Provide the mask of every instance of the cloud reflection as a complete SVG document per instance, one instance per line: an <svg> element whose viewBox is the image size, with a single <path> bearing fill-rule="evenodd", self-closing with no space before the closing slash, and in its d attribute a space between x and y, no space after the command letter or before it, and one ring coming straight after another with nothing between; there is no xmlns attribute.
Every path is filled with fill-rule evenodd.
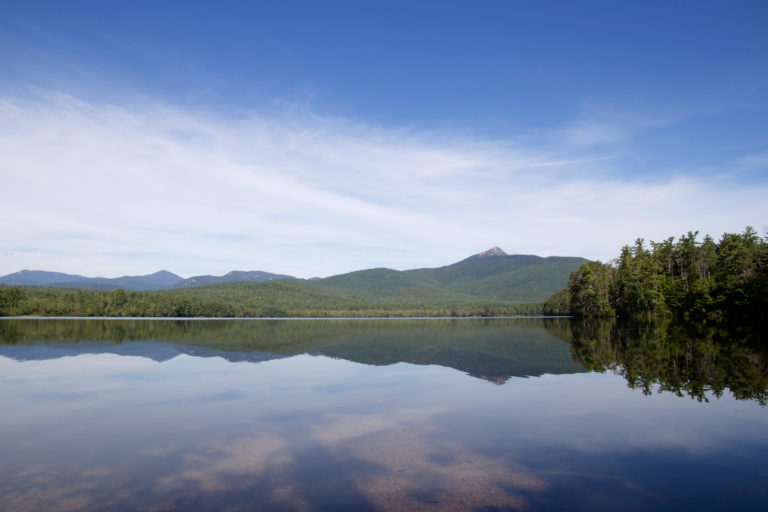
<svg viewBox="0 0 768 512"><path fill-rule="evenodd" d="M562 506L561 493L576 488L596 504L617 492L625 500L657 503L665 488L644 473L643 460L652 460L654 465L671 462L690 471L749 441L758 449L752 454L736 453L741 468L753 468L764 444L765 415L751 404L723 400L703 408L695 402L645 396L627 389L618 376L593 374L516 379L499 388L447 368L401 364L378 368L324 357L301 356L260 363L232 363L219 358L180 357L156 364L137 358L104 354L24 363L0 358L0 410L13 411L0 422L0 436L13 441L0 447L0 510L99 510L121 508L136 510L367 510L519 510L539 508L543 502ZM70 392L99 389L93 400L64 400L48 392L53 389ZM751 490L755 479L752 473L740 481ZM241 398L197 401L193 398L213 396ZM739 423L731 421L734 409L740 414ZM711 474L696 474L705 482Z"/></svg>

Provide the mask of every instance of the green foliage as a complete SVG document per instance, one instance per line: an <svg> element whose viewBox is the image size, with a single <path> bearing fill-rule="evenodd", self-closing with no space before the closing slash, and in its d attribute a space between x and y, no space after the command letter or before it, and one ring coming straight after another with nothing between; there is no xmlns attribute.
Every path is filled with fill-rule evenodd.
<svg viewBox="0 0 768 512"><path fill-rule="evenodd" d="M662 312L665 308L659 275L660 269L652 253L645 248L642 239L637 239L633 248L625 246L622 250L616 269L612 269L614 273L609 293L611 297L606 303L607 309L602 316L610 316L612 306L621 316L630 315L636 312L643 312L643 314L653 314Z"/></svg>
<svg viewBox="0 0 768 512"><path fill-rule="evenodd" d="M0 315L91 317L418 317L449 317L542 315L542 304L496 302L473 298L463 301L454 295L421 297L417 294L398 299L396 295L355 294L319 289L312 282L289 279L264 282L223 283L214 285L176 290L148 292L68 289L35 287L0 287Z"/></svg>
<svg viewBox="0 0 768 512"><path fill-rule="evenodd" d="M614 272L613 268L598 261L585 263L571 274L569 282L569 301L572 314L579 317L607 317L613 312L609 302L612 279Z"/></svg>
<svg viewBox="0 0 768 512"><path fill-rule="evenodd" d="M624 246L617 261L609 264L594 262L587 263L571 274L568 287L569 296L566 302L561 294L550 297L544 310L562 312L565 306L574 316L595 318L614 316L622 318L655 317L669 315L682 318L725 317L749 318L753 321L764 322L768 303L768 240L757 235L754 229L748 226L743 233L725 233L718 244L707 235L702 242L697 241L698 232L689 232L678 239L670 238L658 243L652 241L650 250L645 247L642 239L638 239L633 246Z"/></svg>
<svg viewBox="0 0 768 512"><path fill-rule="evenodd" d="M413 303L446 303L467 304L487 302L487 300L473 295L448 291L434 284L415 278L407 273L389 269L380 268L359 271L335 276L310 282L311 286L319 290L344 294L350 296L382 302Z"/></svg>
<svg viewBox="0 0 768 512"><path fill-rule="evenodd" d="M543 314L553 316L571 315L570 294L570 290L567 288L557 292L548 298L543 307Z"/></svg>
<svg viewBox="0 0 768 512"><path fill-rule="evenodd" d="M23 288L16 286L10 287L0 286L0 316L9 316L18 314L21 310L22 305L27 298L27 293Z"/></svg>

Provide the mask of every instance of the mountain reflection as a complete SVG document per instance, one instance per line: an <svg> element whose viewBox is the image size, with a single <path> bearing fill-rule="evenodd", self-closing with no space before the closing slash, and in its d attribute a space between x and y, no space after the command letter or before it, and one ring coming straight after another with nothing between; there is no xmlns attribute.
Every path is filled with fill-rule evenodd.
<svg viewBox="0 0 768 512"><path fill-rule="evenodd" d="M106 353L147 357L157 361L164 361L182 354L198 357L221 357L232 362L246 361L255 362L303 354L320 355L370 365L387 365L401 363L450 367L497 384L504 384L509 378L583 372L583 368L573 360L568 344L563 342L562 333L567 331L568 320L560 319L308 320L148 320L10 319L0 321L0 355L19 360L50 359L87 353Z"/></svg>
<svg viewBox="0 0 768 512"><path fill-rule="evenodd" d="M658 322L624 325L613 322L575 322L547 327L554 336L571 341L574 360L590 371L602 372L610 370L624 377L630 388L638 388L648 395L658 392L671 392L681 397L689 396L699 401L708 401L708 396L720 397L728 389L736 399L755 400L764 406L768 400L768 352L763 331L719 324Z"/></svg>
<svg viewBox="0 0 768 512"><path fill-rule="evenodd" d="M583 372L613 370L648 393L656 386L705 399L733 388L735 396L765 401L765 357L751 341L704 327L690 332L679 326L584 324L562 319L251 321L53 320L0 320L0 437L6 441L0 451L0 510L197 510L385 510L389 511L514 510L760 510L764 509L768 418L758 402L738 401L728 395L707 405L666 395L646 397L625 387L621 376ZM550 374L497 387L451 370L414 364L448 366L498 383L515 375Z"/></svg>

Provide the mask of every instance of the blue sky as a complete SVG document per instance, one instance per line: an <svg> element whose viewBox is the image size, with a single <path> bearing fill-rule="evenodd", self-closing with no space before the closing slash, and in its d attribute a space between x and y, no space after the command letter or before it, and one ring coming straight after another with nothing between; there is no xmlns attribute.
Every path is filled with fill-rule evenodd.
<svg viewBox="0 0 768 512"><path fill-rule="evenodd" d="M576 255L607 260L637 237L656 240L694 230L717 236L752 225L764 234L768 229L768 9L766 2L322 2L5 2L0 7L0 179L12 193L0 206L0 275L28 267L107 276L167 269L185 275L253 268L308 277L376 266L407 268L447 264L496 244L511 253Z"/></svg>

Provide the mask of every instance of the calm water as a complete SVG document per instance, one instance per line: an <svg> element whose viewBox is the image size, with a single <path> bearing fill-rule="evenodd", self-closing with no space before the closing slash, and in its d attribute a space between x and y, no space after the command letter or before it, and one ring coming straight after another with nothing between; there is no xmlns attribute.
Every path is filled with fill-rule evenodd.
<svg viewBox="0 0 768 512"><path fill-rule="evenodd" d="M69 320L0 320L0 510L583 510L768 510L768 358L746 339L714 330L691 331L665 326L620 330L613 326L581 326L566 320L509 320L195 321Z"/></svg>

